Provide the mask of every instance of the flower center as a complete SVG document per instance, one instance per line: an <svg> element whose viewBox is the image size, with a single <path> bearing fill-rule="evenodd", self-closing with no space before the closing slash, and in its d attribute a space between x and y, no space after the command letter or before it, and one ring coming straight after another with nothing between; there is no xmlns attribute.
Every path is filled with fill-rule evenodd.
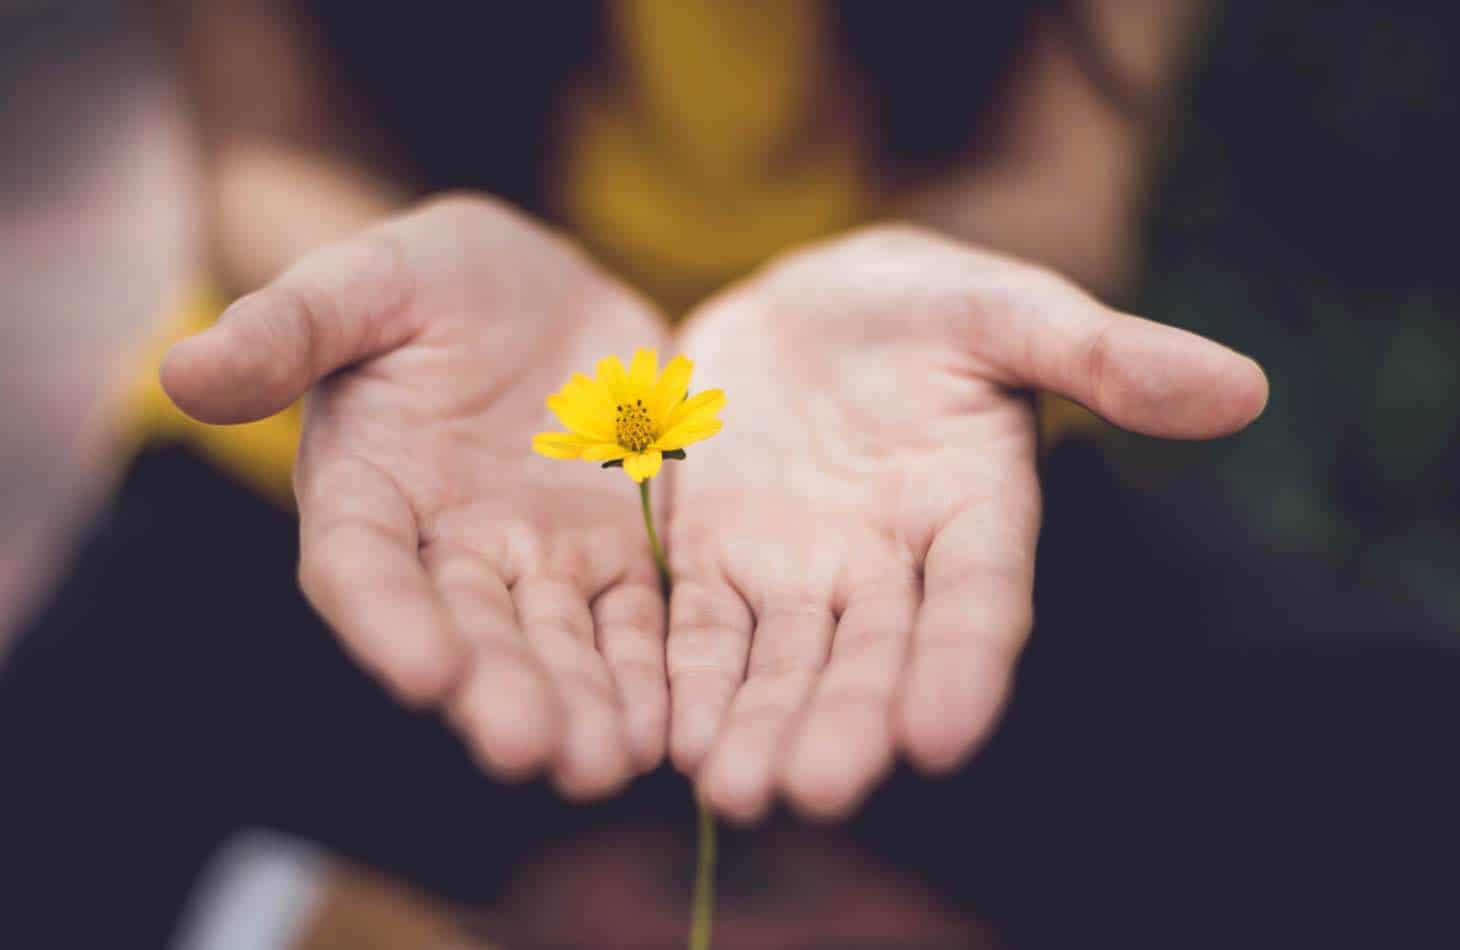
<svg viewBox="0 0 1460 950"><path fill-rule="evenodd" d="M640 453L653 442L655 437L649 412L643 405L641 398L632 403L617 404L616 434L618 443L623 447Z"/></svg>

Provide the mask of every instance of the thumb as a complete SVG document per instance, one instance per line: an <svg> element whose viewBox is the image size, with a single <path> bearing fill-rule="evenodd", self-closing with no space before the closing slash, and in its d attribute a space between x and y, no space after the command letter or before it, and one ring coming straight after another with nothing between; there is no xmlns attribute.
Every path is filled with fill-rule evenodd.
<svg viewBox="0 0 1460 950"><path fill-rule="evenodd" d="M988 338L990 363L1005 384L1045 388L1074 400L1118 426L1143 434L1167 438L1204 439L1227 435L1246 427L1262 413L1268 398L1268 378L1254 360L1188 331L1115 311L1059 278L1033 292L1029 307L1015 307Z"/></svg>
<svg viewBox="0 0 1460 950"><path fill-rule="evenodd" d="M270 285L240 299L228 308L214 326L171 347L161 366L161 383L172 400L186 413L205 423L228 424L257 420L287 408L323 377L343 367L393 349L408 339L414 330L408 306L411 282L398 236L382 229L312 252Z"/></svg>

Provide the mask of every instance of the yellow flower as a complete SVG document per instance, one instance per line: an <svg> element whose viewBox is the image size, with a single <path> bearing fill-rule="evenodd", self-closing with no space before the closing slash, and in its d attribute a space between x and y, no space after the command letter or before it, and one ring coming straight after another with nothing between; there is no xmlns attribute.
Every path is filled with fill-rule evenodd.
<svg viewBox="0 0 1460 950"><path fill-rule="evenodd" d="M686 398L693 363L683 355L673 358L660 374L655 350L638 349L627 372L619 358L611 355L597 362L596 379L576 373L560 391L547 399L547 406L570 432L546 432L535 435L532 448L541 455L562 459L580 459L622 467L635 482L641 483L657 474L664 458L684 458L684 447L718 433L723 422L716 417L726 401L722 391L714 388Z"/></svg>

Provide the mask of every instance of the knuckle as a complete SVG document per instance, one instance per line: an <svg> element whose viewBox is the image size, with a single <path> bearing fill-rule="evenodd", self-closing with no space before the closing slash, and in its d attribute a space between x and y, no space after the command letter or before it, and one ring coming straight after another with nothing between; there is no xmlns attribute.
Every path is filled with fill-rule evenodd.
<svg viewBox="0 0 1460 950"><path fill-rule="evenodd" d="M312 369L318 365L324 331L335 320L335 311L327 295L310 284L302 282L294 285L282 284L274 288L276 311L280 317L267 328L270 336L257 351L262 359L258 374L266 387L283 387L290 384L297 377L297 367L302 366Z"/></svg>
<svg viewBox="0 0 1460 950"><path fill-rule="evenodd" d="M669 680L674 688L673 692L682 698L695 697L700 699L712 695L728 696L734 692L744 680L742 673L717 664L705 662L670 662Z"/></svg>
<svg viewBox="0 0 1460 950"><path fill-rule="evenodd" d="M501 209L500 203L482 193L461 189L455 189L442 192L426 200L421 207L422 213L447 218L468 217L496 213Z"/></svg>
<svg viewBox="0 0 1460 950"><path fill-rule="evenodd" d="M505 201L481 193L459 191L441 194L425 201L411 217L430 231L450 233L462 237L462 246L470 251L461 266L477 266L477 255L513 257L524 259L536 258L561 267L576 277L599 273L588 257L577 245L549 226L539 222Z"/></svg>
<svg viewBox="0 0 1460 950"><path fill-rule="evenodd" d="M1108 403L1108 395L1113 379L1112 364L1113 360L1112 337L1113 323L1107 322L1092 334L1080 357L1080 368L1088 386L1093 409L1100 412Z"/></svg>
<svg viewBox="0 0 1460 950"><path fill-rule="evenodd" d="M296 572L297 581L306 598L318 610L322 610L332 585L332 580L327 562L307 549L300 556Z"/></svg>
<svg viewBox="0 0 1460 950"><path fill-rule="evenodd" d="M495 578L490 568L468 553L459 549L444 549L439 544L421 548L421 558L438 588L444 591L475 593L479 587L490 585Z"/></svg>
<svg viewBox="0 0 1460 950"><path fill-rule="evenodd" d="M674 631L688 636L697 631L731 632L748 629L751 619L749 610L739 595L726 589L717 590L692 582L682 582L673 589L670 606L671 624Z"/></svg>
<svg viewBox="0 0 1460 950"><path fill-rule="evenodd" d="M636 684L649 684L658 687L661 692L665 681L665 672L663 664L647 657L615 657L609 656L607 661L615 677L621 681L632 681Z"/></svg>
<svg viewBox="0 0 1460 950"><path fill-rule="evenodd" d="M437 704L452 691L457 675L455 664L445 652L431 651L421 651L410 654L410 659L394 665L382 673L387 684L404 704L418 708Z"/></svg>
<svg viewBox="0 0 1460 950"><path fill-rule="evenodd" d="M380 227L362 236L358 251L361 260L356 274L363 294L375 297L381 310L396 310L402 308L410 296L411 283L407 249L402 236L391 230Z"/></svg>
<svg viewBox="0 0 1460 950"><path fill-rule="evenodd" d="M309 364L316 342L313 326L317 320L315 312L322 305L301 287L285 281L257 291L238 301L224 317L236 343L225 351L226 368L224 377L236 381L245 381L248 387L258 392L274 394L295 388L300 366Z"/></svg>
<svg viewBox="0 0 1460 950"><path fill-rule="evenodd" d="M616 624L644 631L652 631L663 626L664 605L662 598L655 589L645 584L627 584L618 588L609 595L602 597L597 603L599 623Z"/></svg>
<svg viewBox="0 0 1460 950"><path fill-rule="evenodd" d="M908 269L910 263L918 261L930 250L948 242L918 226L902 222L865 225L819 248L813 248L790 259L809 267L819 266L840 279L845 279L844 268L854 263L860 268L873 266L878 275L900 274Z"/></svg>
<svg viewBox="0 0 1460 950"><path fill-rule="evenodd" d="M946 243L946 239L927 228L908 221L892 220L863 226L853 231L847 239L847 243L855 243L880 251L904 251L910 248L917 248Z"/></svg>
<svg viewBox="0 0 1460 950"><path fill-rule="evenodd" d="M851 711L875 711L880 715L891 712L895 701L897 683L896 670L893 676L884 677L865 677L859 680L847 680L828 688L816 698L817 712L823 716L835 715Z"/></svg>
<svg viewBox="0 0 1460 950"><path fill-rule="evenodd" d="M745 653L746 635L738 630L716 626L672 627L665 646L666 664L672 678L714 675L738 682L743 679L746 662Z"/></svg>
<svg viewBox="0 0 1460 950"><path fill-rule="evenodd" d="M837 631L833 657L829 665L839 670L875 671L884 679L892 679L906 655L911 625L910 620L903 632L895 636L889 636L873 627Z"/></svg>
<svg viewBox="0 0 1460 950"><path fill-rule="evenodd" d="M471 233L496 233L509 229L515 231L527 229L530 225L523 215L504 201L483 193L461 190L444 192L425 201L419 208L419 216L430 221L433 226L448 230L460 230Z"/></svg>
<svg viewBox="0 0 1460 950"><path fill-rule="evenodd" d="M359 355L396 336L392 329L392 319L408 315L415 288L406 237L387 224L321 249L303 260L272 285L268 292L280 294L280 330L296 361L301 353L307 364L317 375L334 369L341 362Z"/></svg>

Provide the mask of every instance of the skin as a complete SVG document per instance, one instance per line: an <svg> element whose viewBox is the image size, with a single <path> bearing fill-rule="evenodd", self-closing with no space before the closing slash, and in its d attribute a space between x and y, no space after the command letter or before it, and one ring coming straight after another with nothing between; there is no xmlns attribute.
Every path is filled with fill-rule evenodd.
<svg viewBox="0 0 1460 950"><path fill-rule="evenodd" d="M597 270L569 244L498 204L458 197L439 201L309 255L272 283L232 305L215 327L176 346L162 367L163 384L180 407L207 423L228 423L264 417L309 392L306 424L294 475L301 529L300 581L307 597L359 661L409 704L441 708L487 770L509 779L547 771L565 795L603 796L662 759L667 716L663 666L663 607L632 484L624 476L540 458L528 450L533 433L546 427L543 399L571 374L616 348L663 345L664 323L641 301Z"/></svg>
<svg viewBox="0 0 1460 950"><path fill-rule="evenodd" d="M1186 332L1113 311L1051 272L908 227L881 227L796 253L706 307L686 330L680 346L697 357L699 379L726 389L725 430L674 472L670 545L676 575L667 645L673 758L720 814L745 822L760 818L779 791L811 818L835 818L854 808L901 753L930 773L948 772L962 764L993 727L1030 628L1034 559L1040 516L1035 420L1026 387L1048 388L1078 401L1119 425L1154 436L1204 439L1237 431L1258 416L1267 398L1266 379L1254 361Z"/></svg>
<svg viewBox="0 0 1460 950"><path fill-rule="evenodd" d="M547 771L569 795L601 796L671 754L723 814L752 821L780 791L807 814L829 818L852 809L899 752L935 772L957 766L992 724L1028 625L1029 575L1038 517L1031 420L1022 387L1036 383L1072 395L1129 427L1173 435L1215 434L1206 412L1233 429L1260 404L1266 384L1247 361L1188 337L1123 330L1089 343L1109 312L1053 275L923 234L877 229L792 256L702 309L673 348L657 315L537 226L483 199L451 199L391 220L409 201L390 146L326 67L285 0L239 4L160 2L158 23L183 77L201 147L209 272L230 293L265 287L233 307L217 329L177 348L163 374L180 406L208 422L256 418L310 391L310 420L296 468L306 594L353 652L406 701L443 709L489 771L510 778ZM1060 33L1040 22L983 162L894 198L892 208L947 233L1045 262L1103 292L1116 292L1135 266L1131 222L1137 220L1159 122L1130 122L1089 82ZM531 432L556 428L541 399L602 355L655 344L696 358L695 386L728 390L727 430L654 480L678 581L667 639L627 478L527 454ZM1096 1L1086 11L1108 62L1158 114L1179 77L1200 8L1187 0ZM1185 385L1206 402L1186 409L1166 396Z"/></svg>
<svg viewBox="0 0 1460 950"><path fill-rule="evenodd" d="M715 810L737 821L756 820L780 793L809 816L830 819L855 807L900 752L933 773L957 768L994 724L1029 626L1039 505L1030 385L1061 392L1127 428L1163 437L1208 438L1239 430L1262 411L1267 381L1252 360L1185 332L1112 311L1050 272L907 227L875 228L793 254L703 307L673 344L653 311L560 239L492 201L461 196L434 203L305 257L276 281L234 304L215 327L176 346L163 366L163 383L181 408L207 423L262 418L309 392L309 414L295 474L301 524L301 581L307 596L358 659L408 702L442 709L489 772L511 779L546 772L572 797L605 796L670 752ZM541 400L600 356L638 346L685 352L697 360L693 387L726 389L725 430L655 479L676 582L667 628L631 482L618 473L532 455L531 433L553 427Z"/></svg>

